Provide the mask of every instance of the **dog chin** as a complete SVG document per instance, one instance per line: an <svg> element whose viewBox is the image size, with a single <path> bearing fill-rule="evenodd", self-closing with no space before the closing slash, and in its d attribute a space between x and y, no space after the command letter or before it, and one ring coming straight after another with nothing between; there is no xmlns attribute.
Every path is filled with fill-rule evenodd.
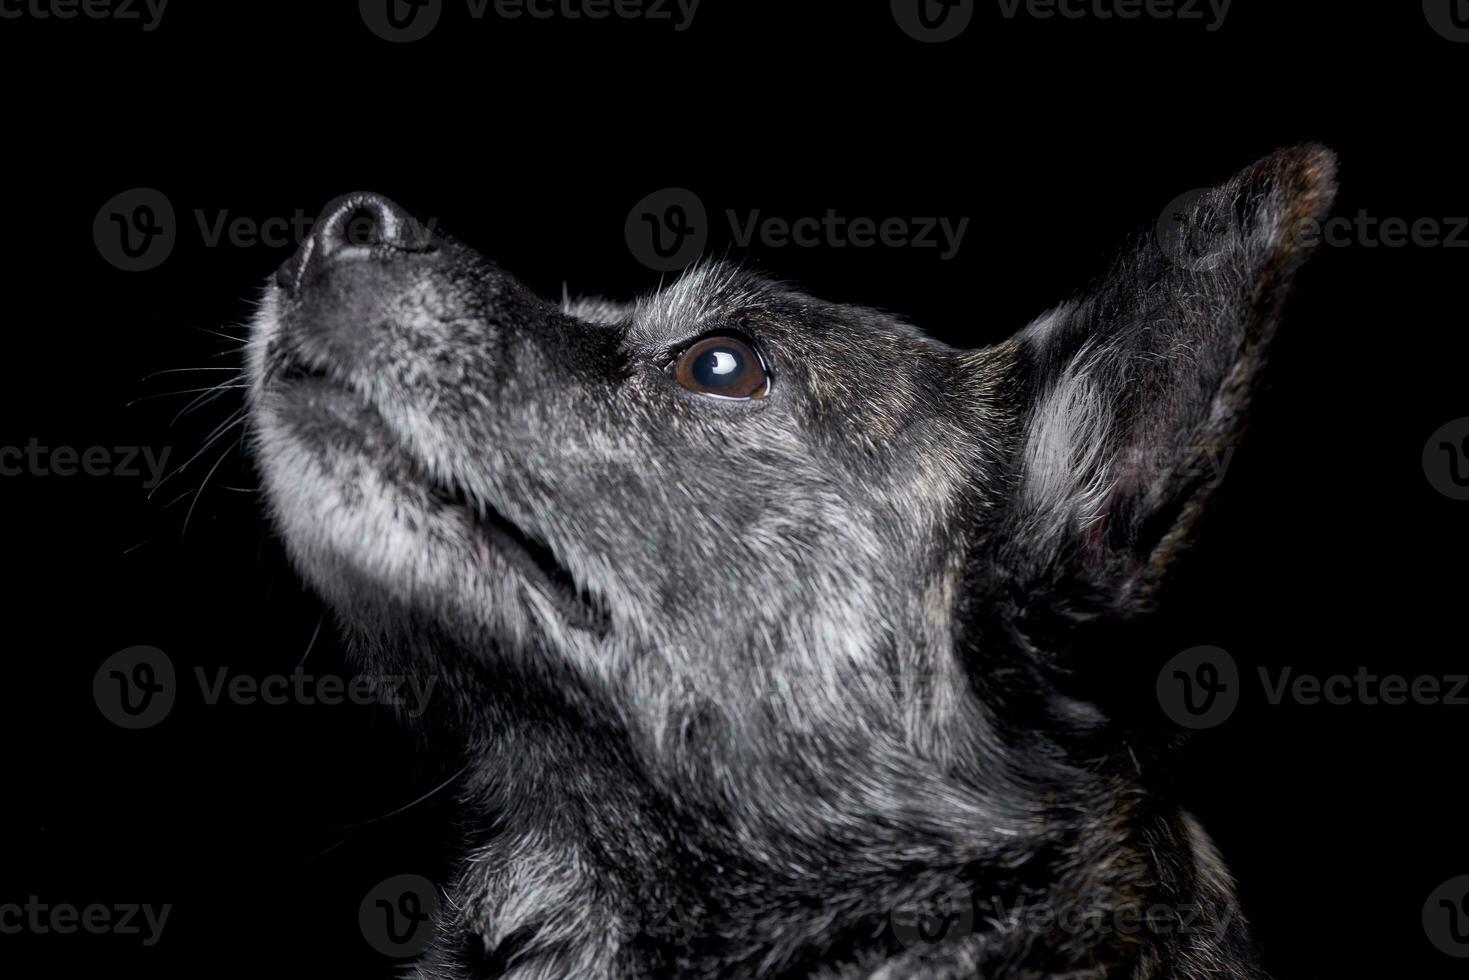
<svg viewBox="0 0 1469 980"><path fill-rule="evenodd" d="M274 295L269 295L255 320L250 351L250 406L254 446L272 516L302 574L336 607L361 612L365 584L385 607L420 609L459 632L522 643L530 637L576 632L602 635L609 620L544 544L504 519L495 509L458 486L432 478L371 401L347 383L325 372L269 368L267 353L281 329Z"/></svg>

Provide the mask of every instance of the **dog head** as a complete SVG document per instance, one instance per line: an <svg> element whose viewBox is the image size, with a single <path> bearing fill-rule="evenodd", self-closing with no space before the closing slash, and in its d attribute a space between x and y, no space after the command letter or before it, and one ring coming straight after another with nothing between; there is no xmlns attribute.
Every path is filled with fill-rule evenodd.
<svg viewBox="0 0 1469 980"><path fill-rule="evenodd" d="M998 842L1032 812L994 746L1018 737L1006 705L1033 695L1056 725L1085 728L1105 723L1085 697L1053 682L1086 653L1087 623L1128 621L1147 609L1213 491L1219 463L1240 437L1251 392L1290 281L1308 253L1296 232L1325 213L1334 191L1332 155L1309 145L1268 157L1182 209L1176 237L1141 236L1101 281L992 348L956 351L888 314L818 299L728 264L704 264L636 303L542 301L500 267L376 195L356 194L329 205L307 242L267 288L249 352L254 439L272 514L299 568L368 645L454 675L453 728L486 736L527 704L506 704L505 690L542 692L610 741L647 789L730 821L732 837L758 826L834 826L842 813L898 807L941 820L957 808Z"/></svg>
<svg viewBox="0 0 1469 980"><path fill-rule="evenodd" d="M710 704L788 702L794 723L845 713L854 694L900 704L907 687L960 682L959 636L969 608L1012 606L1016 625L1042 617L1062 587L1109 611L1128 613L1146 602L1206 501L1218 463L1240 435L1246 403L1288 282L1305 254L1294 231L1325 209L1332 193L1330 155L1310 146L1272 156L1189 206L1178 242L1144 237L1102 282L993 348L953 351L889 315L818 299L725 264L702 265L638 303L542 302L495 264L423 227L382 197L355 194L330 205L308 241L268 287L249 354L254 432L273 514L305 576L355 623L417 611L499 664L546 658L601 683L644 683L648 717Z"/></svg>

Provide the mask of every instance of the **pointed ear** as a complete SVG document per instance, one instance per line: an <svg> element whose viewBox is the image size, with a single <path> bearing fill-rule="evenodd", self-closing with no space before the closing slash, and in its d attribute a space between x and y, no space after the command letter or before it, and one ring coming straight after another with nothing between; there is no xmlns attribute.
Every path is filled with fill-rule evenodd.
<svg viewBox="0 0 1469 980"><path fill-rule="evenodd" d="M1204 509L1245 428L1247 408L1292 279L1308 256L1312 225L1324 219L1335 192L1335 157L1323 146L1305 145L1277 152L1216 188L1173 205L1156 232L1150 228L1098 285L1031 324L1011 340L1020 390L1025 392L1010 511L997 556L999 569L1030 607L1081 586L1105 612L1126 615L1146 607Z"/></svg>

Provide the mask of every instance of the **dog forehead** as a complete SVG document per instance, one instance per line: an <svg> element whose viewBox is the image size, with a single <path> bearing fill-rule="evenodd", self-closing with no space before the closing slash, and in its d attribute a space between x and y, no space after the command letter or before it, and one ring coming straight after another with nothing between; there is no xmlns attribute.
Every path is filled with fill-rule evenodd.
<svg viewBox="0 0 1469 980"><path fill-rule="evenodd" d="M690 267L674 282L638 299L634 304L627 326L626 340L629 344L649 349L666 347L723 327L735 328L736 320L743 315L769 312L779 306L788 289L782 284L727 262L701 262Z"/></svg>
<svg viewBox="0 0 1469 980"><path fill-rule="evenodd" d="M827 302L804 293L787 283L757 274L732 263L719 261L692 265L677 281L635 301L623 323L626 344L649 351L675 346L704 334L728 330L745 332L768 344L800 355L808 363L830 361L833 367L854 368L860 360L874 360L888 368L899 368L954 351L908 323L874 309Z"/></svg>

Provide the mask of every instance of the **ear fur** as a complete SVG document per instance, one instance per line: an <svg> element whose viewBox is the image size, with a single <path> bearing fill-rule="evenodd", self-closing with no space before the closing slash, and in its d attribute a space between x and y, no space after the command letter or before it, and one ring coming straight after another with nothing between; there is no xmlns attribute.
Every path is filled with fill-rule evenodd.
<svg viewBox="0 0 1469 980"><path fill-rule="evenodd" d="M1214 492L1218 471L1244 434L1248 408L1289 288L1317 236L1304 234L1325 217L1335 194L1336 157L1324 147L1308 144L1279 151L1177 209L1159 232L1142 236L1097 285L1030 324L1013 339L1019 388L1028 393L1009 509L995 561L1024 605L1058 601L1057 592L1082 587L1101 611L1124 618L1147 609Z"/></svg>

